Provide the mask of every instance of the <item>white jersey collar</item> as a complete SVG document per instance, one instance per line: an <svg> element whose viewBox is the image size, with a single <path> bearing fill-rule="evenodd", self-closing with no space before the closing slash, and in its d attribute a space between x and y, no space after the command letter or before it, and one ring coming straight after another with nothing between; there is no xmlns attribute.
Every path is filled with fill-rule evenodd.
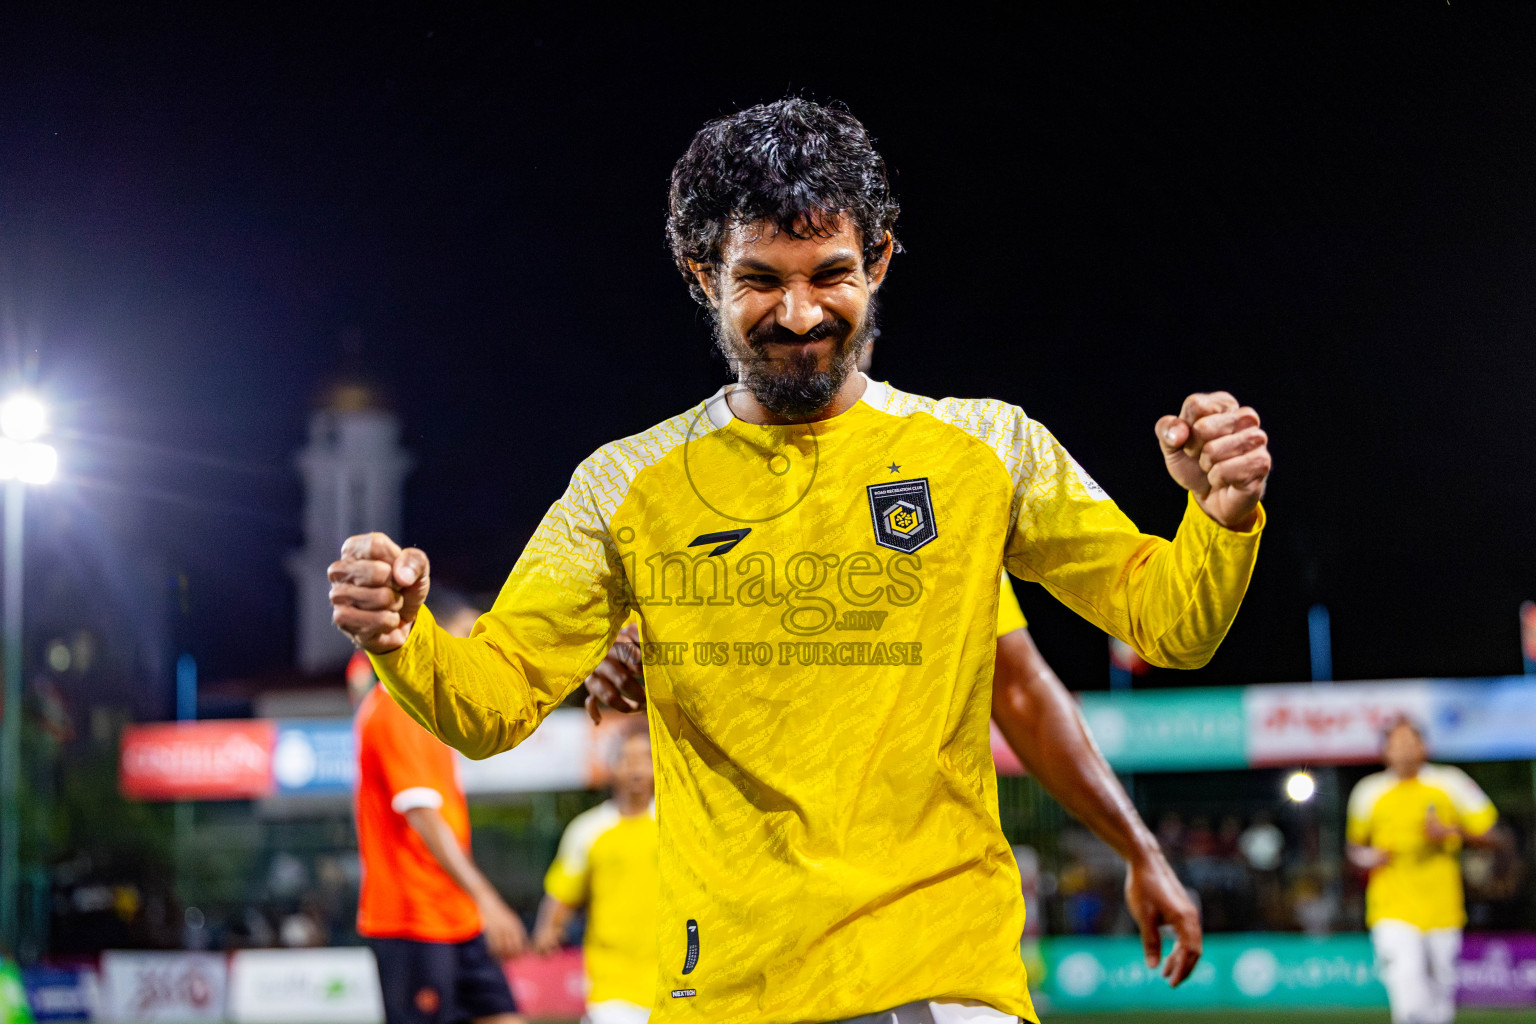
<svg viewBox="0 0 1536 1024"><path fill-rule="evenodd" d="M739 385L732 384L723 386L706 401L706 412L713 427L717 429L722 428L736 418L733 413L726 398L728 392L735 389ZM875 381L859 370L859 375L864 379L865 389L859 400L877 410L885 412L889 391L888 385Z"/></svg>

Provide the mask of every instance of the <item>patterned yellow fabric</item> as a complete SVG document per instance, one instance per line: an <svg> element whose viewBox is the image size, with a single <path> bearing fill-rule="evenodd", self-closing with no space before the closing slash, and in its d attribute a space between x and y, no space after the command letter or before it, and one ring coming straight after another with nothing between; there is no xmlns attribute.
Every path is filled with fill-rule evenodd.
<svg viewBox="0 0 1536 1024"><path fill-rule="evenodd" d="M587 1003L616 999L649 1006L654 993L657 971L657 922L659 891L657 826L653 807L649 813L624 817L610 800L575 817L565 830L555 859L545 876L545 892L570 906L588 906L583 951L588 986Z"/></svg>
<svg viewBox="0 0 1536 1024"><path fill-rule="evenodd" d="M999 826L988 730L1000 569L1036 583L1161 666L1196 667L1209 659L1234 618L1251 573L1263 519L1246 534L1221 529L1190 501L1174 542L1142 534L1041 426L1004 402L921 398L869 382L863 400L838 417L810 424L764 427L732 419L719 396L638 436L605 446L584 462L536 532L494 606L467 640L451 638L424 615L400 650L374 660L398 701L442 738L475 757L514 746L585 678L632 607L644 618L646 683L657 773L661 893L656 1021L786 1023L846 1018L917 1000L975 1000L1034 1020L1018 948L1024 911L1015 861ZM689 921L698 943L696 963L688 955Z"/></svg>
<svg viewBox="0 0 1536 1024"><path fill-rule="evenodd" d="M1425 765L1415 778L1403 780L1389 770L1362 778L1350 795L1347 818L1347 839L1354 844L1374 846L1391 854L1387 864L1371 872L1366 895L1366 917L1368 926L1383 920L1399 920L1426 930L1463 927L1466 919L1459 859L1461 843L1456 837L1441 843L1429 843L1424 831L1431 808L1442 823L1479 836L1495 824L1498 813L1487 796L1462 770L1451 766Z"/></svg>
<svg viewBox="0 0 1536 1024"><path fill-rule="evenodd" d="M999 637L1015 630L1027 627L1027 622L1019 603L1011 582L1005 571L1000 579L995 635Z"/></svg>

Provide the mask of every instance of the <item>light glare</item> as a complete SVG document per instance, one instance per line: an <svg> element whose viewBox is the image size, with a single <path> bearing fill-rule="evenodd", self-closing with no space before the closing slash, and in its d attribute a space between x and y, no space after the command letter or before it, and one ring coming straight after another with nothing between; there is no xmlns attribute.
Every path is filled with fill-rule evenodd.
<svg viewBox="0 0 1536 1024"><path fill-rule="evenodd" d="M0 480L18 479L29 484L46 484L52 481L57 473L58 463L58 452L50 445L40 442L19 443L7 437L0 437Z"/></svg>
<svg viewBox="0 0 1536 1024"><path fill-rule="evenodd" d="M57 451L53 446L40 442L29 442L19 446L17 472L21 480L26 483L39 485L51 482L57 473L58 463Z"/></svg>
<svg viewBox="0 0 1536 1024"><path fill-rule="evenodd" d="M1314 780L1307 772L1299 771L1292 774L1288 779L1285 787L1288 797L1295 802L1301 803L1310 800L1316 792L1316 785Z"/></svg>
<svg viewBox="0 0 1536 1024"><path fill-rule="evenodd" d="M48 427L48 416L46 406L36 396L24 393L13 395L0 404L0 433L9 438L19 441L33 441L44 434Z"/></svg>

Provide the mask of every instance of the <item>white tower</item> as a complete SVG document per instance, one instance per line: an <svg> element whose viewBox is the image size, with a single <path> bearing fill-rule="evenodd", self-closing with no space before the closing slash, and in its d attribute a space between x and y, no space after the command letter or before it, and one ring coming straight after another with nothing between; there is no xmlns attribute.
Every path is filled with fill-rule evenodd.
<svg viewBox="0 0 1536 1024"><path fill-rule="evenodd" d="M296 661L300 669L311 674L333 670L343 666L353 652L352 644L332 625L326 569L337 557L346 536L377 530L399 538L402 518L402 484L413 462L399 443L400 423L366 387L353 384L336 387L325 404L310 416L308 442L295 459L304 480L304 548L290 553L286 562L296 588Z"/></svg>

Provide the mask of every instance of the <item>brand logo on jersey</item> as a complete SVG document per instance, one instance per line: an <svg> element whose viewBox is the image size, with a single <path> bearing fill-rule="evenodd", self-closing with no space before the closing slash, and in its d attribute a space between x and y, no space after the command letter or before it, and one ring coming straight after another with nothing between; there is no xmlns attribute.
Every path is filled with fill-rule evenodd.
<svg viewBox="0 0 1536 1024"><path fill-rule="evenodd" d="M719 545L707 553L710 556L717 556L726 554L736 546L752 531L750 527L731 530L709 533L697 537L689 543L689 547L713 543Z"/></svg>
<svg viewBox="0 0 1536 1024"><path fill-rule="evenodd" d="M699 956L699 945L698 926L695 920L690 919L686 923L686 937L687 947L682 974L689 974L695 969ZM687 990L687 995L693 995L693 990ZM675 998L679 993L673 992Z"/></svg>
<svg viewBox="0 0 1536 1024"><path fill-rule="evenodd" d="M684 989L672 990L670 994L672 998L690 998L696 996L696 989L688 988L690 989Z"/></svg>
<svg viewBox="0 0 1536 1024"><path fill-rule="evenodd" d="M871 485L867 488L876 544L906 553L914 552L936 538L937 530L927 478Z"/></svg>

